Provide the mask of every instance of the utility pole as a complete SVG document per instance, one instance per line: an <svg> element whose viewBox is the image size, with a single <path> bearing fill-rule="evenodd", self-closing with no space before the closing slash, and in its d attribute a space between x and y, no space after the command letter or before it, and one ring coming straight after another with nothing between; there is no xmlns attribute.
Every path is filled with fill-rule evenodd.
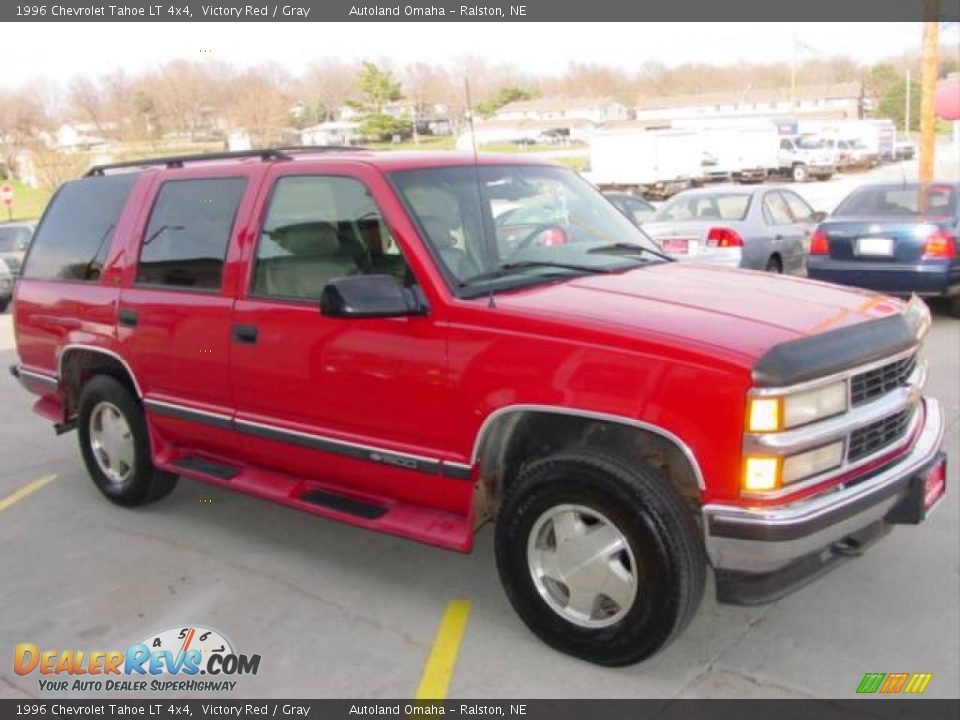
<svg viewBox="0 0 960 720"><path fill-rule="evenodd" d="M936 89L938 62L938 32L939 0L925 0L924 5L925 21L923 26L922 74L921 81L921 125L919 173L919 182L924 186L933 180L935 160L935 117L934 98ZM927 193L921 191L920 204L925 211Z"/></svg>
<svg viewBox="0 0 960 720"><path fill-rule="evenodd" d="M904 128L905 134L909 135L910 129L911 98L912 90L911 69L910 71L909 67L906 71L906 82Z"/></svg>
<svg viewBox="0 0 960 720"><path fill-rule="evenodd" d="M792 47L791 70L791 81L790 98L791 112L795 112L796 106L796 83L797 61L797 46L798 40L795 32L792 36Z"/></svg>

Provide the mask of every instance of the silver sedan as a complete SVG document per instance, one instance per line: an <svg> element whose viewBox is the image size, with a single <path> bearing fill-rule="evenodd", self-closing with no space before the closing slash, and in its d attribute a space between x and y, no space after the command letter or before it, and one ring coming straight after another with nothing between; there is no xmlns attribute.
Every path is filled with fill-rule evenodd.
<svg viewBox="0 0 960 720"><path fill-rule="evenodd" d="M642 226L643 230L658 242L666 254L681 260L692 260L778 273L804 274L810 233L825 214L814 211L806 201L791 189L772 186L761 186L749 189L738 186L715 186L681 192L667 202Z"/></svg>

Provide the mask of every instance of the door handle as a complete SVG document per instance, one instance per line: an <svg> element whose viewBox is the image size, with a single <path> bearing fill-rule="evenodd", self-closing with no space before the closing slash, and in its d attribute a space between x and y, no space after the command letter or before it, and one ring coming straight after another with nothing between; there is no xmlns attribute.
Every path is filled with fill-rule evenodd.
<svg viewBox="0 0 960 720"><path fill-rule="evenodd" d="M258 332L256 326L252 325L234 325L232 330L234 342L245 344L256 344Z"/></svg>
<svg viewBox="0 0 960 720"><path fill-rule="evenodd" d="M129 309L120 309L118 315L118 322L121 326L130 327L136 327L138 320L138 315L137 311Z"/></svg>

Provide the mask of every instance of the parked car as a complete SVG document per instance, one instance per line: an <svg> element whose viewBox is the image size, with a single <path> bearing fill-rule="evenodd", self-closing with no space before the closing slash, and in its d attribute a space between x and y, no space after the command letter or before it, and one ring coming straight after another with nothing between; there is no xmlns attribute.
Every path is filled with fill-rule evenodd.
<svg viewBox="0 0 960 720"><path fill-rule="evenodd" d="M614 192L604 192L604 196L634 224L639 226L647 220L657 211L654 205L640 197L628 193Z"/></svg>
<svg viewBox="0 0 960 720"><path fill-rule="evenodd" d="M850 193L811 237L809 268L810 277L840 284L857 286L903 296L915 293L922 296L947 298L953 315L960 317L960 259L957 246L960 224L960 183L932 183L923 194L918 183L879 184L863 186ZM926 203L925 209L917 209L920 200Z"/></svg>
<svg viewBox="0 0 960 720"><path fill-rule="evenodd" d="M13 293L14 281L15 276L9 269L5 261L0 258L0 313L5 312L11 301Z"/></svg>
<svg viewBox="0 0 960 720"><path fill-rule="evenodd" d="M780 151L778 155L778 164L781 175L791 178L795 182L799 183L808 181L812 177L824 181L830 179L836 172L837 160L833 151L826 147L822 139L800 136L782 138L780 142Z"/></svg>
<svg viewBox="0 0 960 720"><path fill-rule="evenodd" d="M896 159L903 160L908 160L913 159L916 153L916 147L914 143L908 140L896 141L894 147L894 154Z"/></svg>
<svg viewBox="0 0 960 720"><path fill-rule="evenodd" d="M569 169L512 155L263 150L102 166L60 188L44 214L14 294L19 362L13 372L38 399L33 408L62 432L77 429L81 455L95 486L112 503L133 507L161 499L185 476L321 516L459 551L470 551L476 528L493 522L497 566L508 598L524 622L549 645L589 661L617 666L645 659L680 633L697 610L709 564L723 602L758 603L782 596L896 524L919 523L944 493L943 414L936 400L922 397L923 359L918 353L931 318L925 306L829 285L671 261L599 193ZM521 215L527 203L563 210L521 232L493 220L508 209Z"/></svg>
<svg viewBox="0 0 960 720"><path fill-rule="evenodd" d="M826 147L836 153L836 158L839 169L866 169L877 165L879 158L877 154L870 151L866 144L858 139L838 139L832 138L824 141Z"/></svg>
<svg viewBox="0 0 960 720"><path fill-rule="evenodd" d="M766 185L747 189L741 186L687 190L666 202L643 226L644 231L657 241L665 252L675 258L778 273L804 274L807 239L814 226L825 215L814 211L804 199L790 189Z"/></svg>
<svg viewBox="0 0 960 720"><path fill-rule="evenodd" d="M32 236L35 229L35 222L9 222L0 224L0 260L3 260L14 275L18 274L23 260L29 247Z"/></svg>

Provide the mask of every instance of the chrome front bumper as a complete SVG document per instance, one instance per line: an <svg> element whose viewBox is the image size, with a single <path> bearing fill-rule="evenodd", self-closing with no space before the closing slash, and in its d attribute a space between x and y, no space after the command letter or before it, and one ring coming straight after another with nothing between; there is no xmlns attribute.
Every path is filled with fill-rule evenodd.
<svg viewBox="0 0 960 720"><path fill-rule="evenodd" d="M890 523L891 512L910 495L915 479L939 459L944 429L944 416L939 404L935 399L923 398L923 425L910 451L894 463L884 467L866 479L811 498L780 506L751 508L710 503L703 508L703 522L707 552L718 578L718 596L723 601L743 603L764 602L784 594L832 564L838 557L837 548L864 533L876 535ZM763 590L740 592L751 579L764 578Z"/></svg>

